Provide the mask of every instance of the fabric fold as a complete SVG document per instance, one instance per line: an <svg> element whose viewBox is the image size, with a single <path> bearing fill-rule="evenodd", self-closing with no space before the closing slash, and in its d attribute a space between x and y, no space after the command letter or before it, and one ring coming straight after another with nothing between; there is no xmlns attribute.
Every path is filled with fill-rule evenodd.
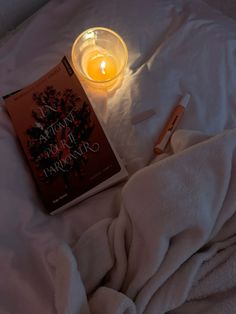
<svg viewBox="0 0 236 314"><path fill-rule="evenodd" d="M173 141L179 141L182 135L188 146L184 150L150 165L134 174L123 189L119 215L114 219L104 219L87 230L78 240L73 249L86 294L91 313L115 314L134 313L161 314L176 309L188 301L198 301L215 293L233 288L235 283L231 275L236 242L233 228L228 228L231 220L235 220L236 156L235 151L236 145L235 141L236 129L226 131L216 136L211 137L200 134L201 142L196 143L196 135L189 131L182 131L174 136ZM228 271L227 281L224 279Z"/></svg>

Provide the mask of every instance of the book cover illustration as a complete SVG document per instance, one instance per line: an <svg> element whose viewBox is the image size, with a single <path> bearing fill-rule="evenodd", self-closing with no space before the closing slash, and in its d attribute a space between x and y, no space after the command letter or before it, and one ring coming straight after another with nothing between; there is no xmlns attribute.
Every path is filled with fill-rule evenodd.
<svg viewBox="0 0 236 314"><path fill-rule="evenodd" d="M28 161L45 206L49 212L53 212L102 183L121 171L121 166L117 156L111 146L82 87L65 57L62 62L40 79L31 85L5 99L6 106Z"/></svg>

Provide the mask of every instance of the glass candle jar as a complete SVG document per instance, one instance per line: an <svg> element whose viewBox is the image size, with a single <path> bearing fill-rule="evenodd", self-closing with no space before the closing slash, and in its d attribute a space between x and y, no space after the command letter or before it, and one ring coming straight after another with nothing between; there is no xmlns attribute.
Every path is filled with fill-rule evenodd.
<svg viewBox="0 0 236 314"><path fill-rule="evenodd" d="M112 30L101 27L95 27L87 30L80 34L73 44L72 51L72 62L75 69L80 78L85 80L87 84L91 85L98 88L104 88L113 86L119 80L121 80L128 60L128 51L126 45L120 36Z"/></svg>

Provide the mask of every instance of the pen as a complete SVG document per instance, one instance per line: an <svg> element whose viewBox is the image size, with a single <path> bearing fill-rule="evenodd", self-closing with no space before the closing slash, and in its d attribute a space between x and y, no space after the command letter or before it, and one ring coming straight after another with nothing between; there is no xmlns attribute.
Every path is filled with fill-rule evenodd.
<svg viewBox="0 0 236 314"><path fill-rule="evenodd" d="M190 99L190 94L186 94L175 107L172 112L159 137L154 147L154 152L155 154L159 154L163 153L170 139L178 124L181 119L188 104Z"/></svg>

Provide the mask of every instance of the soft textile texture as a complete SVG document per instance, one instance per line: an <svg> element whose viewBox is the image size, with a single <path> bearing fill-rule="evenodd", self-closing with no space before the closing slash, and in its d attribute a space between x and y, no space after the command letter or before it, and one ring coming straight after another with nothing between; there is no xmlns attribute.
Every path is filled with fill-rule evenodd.
<svg viewBox="0 0 236 314"><path fill-rule="evenodd" d="M207 151L205 139L211 134L220 133L226 128L236 127L236 84L235 69L236 29L234 21L213 10L202 1L174 0L140 1L92 0L53 0L45 7L0 49L0 94L4 95L28 84L42 75L58 62L64 54L69 54L74 39L84 29L96 25L110 27L119 33L126 41L129 51L129 63L126 76L120 90L114 95L99 99L93 95L94 106L103 119L117 149L128 165L130 174L148 164L153 157L152 152L153 144L175 103L186 92L191 93L191 101L179 128L197 130L209 135L182 133L172 141L174 153L201 141ZM166 278L177 272L177 265L186 260L207 240L206 225L216 231L214 221L208 221L202 209L196 222L203 232L197 235L195 246L182 251L177 250L173 258L176 264L165 263L169 268L159 268L163 252L168 252L168 236L154 257L159 264L153 260L153 248L159 248L158 242L154 242L150 235L154 227L143 230L140 225L139 240L145 243L140 251L134 242L128 248L121 247L125 243L130 243L133 229L129 227L125 239L121 240L122 230L127 230L127 209L120 207L121 186L117 186L93 197L56 217L49 217L43 213L42 206L28 168L22 154L2 101L0 107L0 264L1 271L0 288L0 311L4 313L27 313L46 314L104 310L96 305L101 303L107 312L115 308L122 313L126 307L134 313L154 304L159 309L154 296L156 292L159 298ZM203 281L209 269L226 261L223 265L228 270L228 264L233 266L233 247L229 242L229 250L222 250L218 256L197 272L195 279L187 277L190 272L194 278L192 259L185 280L171 286L173 304L163 298L161 306L174 307L187 299L192 301L184 304L179 313L189 313L188 307L210 314L209 306L220 311L222 306L231 314L231 305L234 295L233 289L225 295L217 284L218 272L212 272L212 276ZM128 200L140 178L159 173L168 180L173 179L176 194L167 195L168 185L162 195L155 193L165 209L169 201L177 205L185 200L178 195L182 176L179 171L184 166L179 162L191 154L186 155L177 155L159 162L140 172L130 181L122 193L123 205L126 201L128 209L134 208ZM222 169L219 164L214 176L213 167L204 169L210 176L205 178L214 191L203 195L208 205L214 194L217 207L222 199L229 168L230 157L225 155L225 151L230 151L231 135L227 135L226 145L219 139L209 140L209 147L213 149L214 143L222 143ZM169 218L160 231L155 226L157 241L166 232L183 228L182 220L177 221L178 212L173 211L173 229ZM132 116L152 108L156 111L156 115L140 124L132 126ZM190 158L188 170L193 178L198 175L197 159ZM151 191L152 180L143 186L141 195L134 195L133 202ZM140 223L151 217L145 212L149 209L146 205L135 222ZM85 288L91 292L98 282L104 287L89 296L88 305L85 295ZM210 163L208 159L204 162L203 150L196 145L195 152L200 152L199 160L206 166ZM79 251L84 239L90 239L90 245L82 247L83 255ZM223 222L217 211L218 207L209 212ZM108 276L101 281L103 275L109 272L112 264L111 283ZM126 268L125 263L128 259L125 253L131 249L132 253ZM200 200L201 183L195 189ZM234 225L232 220L228 236L233 234ZM93 240L89 234L97 236L96 230L100 230L98 239ZM106 243L98 256L99 243ZM218 186L220 173L222 173L222 187ZM187 287L198 282L195 290ZM231 288L220 281L224 290ZM191 215L183 221L190 224ZM117 292L119 286L127 295ZM112 295L112 303L104 296ZM124 284L125 270L129 275ZM196 263L202 264L198 254ZM154 274L153 282L146 282ZM201 223L201 218L206 218L205 225ZM227 278L233 278L233 274L227 273ZM107 238L115 241L107 244ZM140 264L143 268L138 277ZM117 265L112 265L118 256ZM191 190L191 179L187 184ZM110 225L109 233L104 232ZM178 172L173 174L171 167ZM149 291L141 290L147 286ZM91 227L89 233L84 233Z"/></svg>
<svg viewBox="0 0 236 314"><path fill-rule="evenodd" d="M154 163L135 174L122 190L121 208L117 219L106 219L96 224L83 234L73 249L83 283L77 278L77 290L80 298L85 285L91 313L98 314L138 313L159 314L174 310L170 313L199 313L200 309L205 313L233 313L236 305L235 277L236 243L235 225L236 221L236 145L235 140L236 128L214 137L209 138L197 132L177 132L173 140L174 149L179 151L175 155ZM79 298L66 298L63 308L72 306ZM76 281L75 277L68 277L67 272L58 275L66 278L71 283ZM70 260L72 255L67 252L64 257ZM190 302L176 310L185 300ZM68 313L77 313L76 308ZM86 298L81 300L82 304L87 302Z"/></svg>
<svg viewBox="0 0 236 314"><path fill-rule="evenodd" d="M227 16L232 17L230 18L236 19L236 5L235 1L231 0L223 0L225 1L219 0L203 0L207 3L214 8L220 11Z"/></svg>
<svg viewBox="0 0 236 314"><path fill-rule="evenodd" d="M11 31L26 19L30 16L44 4L48 1L46 0L11 0L7 1L1 1L0 4L0 37L6 36L7 32Z"/></svg>

